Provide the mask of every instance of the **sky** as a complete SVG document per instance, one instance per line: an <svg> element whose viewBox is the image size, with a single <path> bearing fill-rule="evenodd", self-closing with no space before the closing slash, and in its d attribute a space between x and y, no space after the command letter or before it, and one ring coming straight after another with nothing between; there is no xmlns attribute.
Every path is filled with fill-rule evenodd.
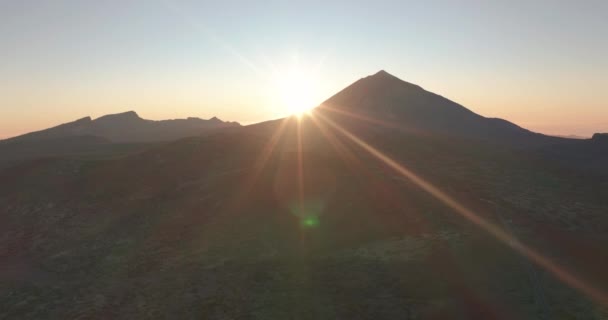
<svg viewBox="0 0 608 320"><path fill-rule="evenodd" d="M248 124L289 115L293 110L287 95L294 95L315 106L356 80L383 69L400 78L455 101L484 116L503 118L535 131L551 134L590 136L593 132L608 132L608 1L305 1L75 0L0 0L0 139L82 118L133 110L144 118L156 120L187 117L218 118ZM295 86L307 89L303 92L292 92Z"/></svg>

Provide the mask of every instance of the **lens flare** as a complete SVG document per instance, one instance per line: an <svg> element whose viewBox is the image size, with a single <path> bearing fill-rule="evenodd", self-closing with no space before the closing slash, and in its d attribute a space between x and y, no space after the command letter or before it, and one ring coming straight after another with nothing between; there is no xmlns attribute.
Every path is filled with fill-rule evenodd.
<svg viewBox="0 0 608 320"><path fill-rule="evenodd" d="M592 299L602 305L608 305L608 295L602 290L587 283L573 274L563 267L557 264L512 236L497 225L477 214L444 192L439 188L424 179L412 171L397 162L385 154L328 118L319 114L315 114L325 123L331 128L335 130L353 142L368 153L392 169L403 177L408 179L458 214L475 224L538 266L549 272L559 280L573 288L585 294Z"/></svg>

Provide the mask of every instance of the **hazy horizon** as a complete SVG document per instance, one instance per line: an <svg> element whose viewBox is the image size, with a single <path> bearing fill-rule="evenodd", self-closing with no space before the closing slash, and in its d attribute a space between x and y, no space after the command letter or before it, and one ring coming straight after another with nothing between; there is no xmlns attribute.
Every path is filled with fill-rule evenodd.
<svg viewBox="0 0 608 320"><path fill-rule="evenodd" d="M220 119L248 124L285 116L294 111L294 106L285 105L296 100L311 108L358 79L383 69L398 77L456 102L484 116L503 118L531 130L547 134L590 136L594 133L608 131L608 95L603 70L607 70L608 43L604 40L608 35L607 2L591 1L582 4L562 2L454 3L438 1L429 4L380 2L373 5L347 2L295 4L272 2L262 6L236 0L220 4L161 0L152 2L136 1L7 1L0 3L0 48L3 53L0 69L0 138L6 138L72 121L87 116L95 117L134 109L142 118L154 120L193 117Z"/></svg>

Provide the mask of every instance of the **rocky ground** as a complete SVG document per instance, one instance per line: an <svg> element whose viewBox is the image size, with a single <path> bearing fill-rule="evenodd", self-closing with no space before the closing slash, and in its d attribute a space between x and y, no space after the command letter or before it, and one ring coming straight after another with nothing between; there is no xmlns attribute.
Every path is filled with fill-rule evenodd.
<svg viewBox="0 0 608 320"><path fill-rule="evenodd" d="M185 140L154 147L140 153L113 159L50 159L27 162L0 173L0 253L0 319L102 319L165 318L246 319L540 319L608 319L606 306L564 283L548 271L536 265L475 224L457 214L413 183L342 138L336 147L311 130L304 132L300 157L293 126L288 127L269 154L273 129L264 127ZM479 215L599 290L608 290L608 254L601 244L606 243L608 200L605 179L546 165L529 155L465 142L413 136L381 137L376 133L366 136L369 142L440 188ZM539 302L538 285L546 302ZM538 282L531 281L530 266ZM303 182L297 177L301 167Z"/></svg>

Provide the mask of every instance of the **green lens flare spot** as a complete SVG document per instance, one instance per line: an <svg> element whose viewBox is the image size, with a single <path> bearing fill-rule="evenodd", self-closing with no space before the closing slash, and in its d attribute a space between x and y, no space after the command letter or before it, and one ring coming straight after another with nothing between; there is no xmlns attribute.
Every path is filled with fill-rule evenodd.
<svg viewBox="0 0 608 320"><path fill-rule="evenodd" d="M306 216L302 221L303 226L306 227L313 228L311 227L315 227L319 224L319 220L318 217L314 216Z"/></svg>
<svg viewBox="0 0 608 320"><path fill-rule="evenodd" d="M324 210L324 202L320 200L315 199L311 199L306 201L297 203L297 202L292 203L289 208L291 213L298 218L300 223L303 228L313 228L318 226L320 222L320 217Z"/></svg>

